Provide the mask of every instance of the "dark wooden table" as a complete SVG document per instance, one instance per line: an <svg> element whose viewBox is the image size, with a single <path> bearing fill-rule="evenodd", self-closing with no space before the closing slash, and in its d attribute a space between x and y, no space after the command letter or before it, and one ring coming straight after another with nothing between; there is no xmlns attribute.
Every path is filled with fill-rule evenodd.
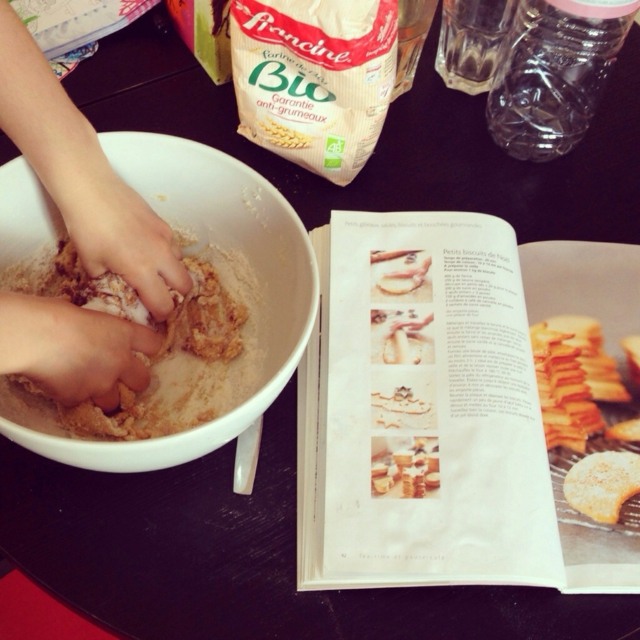
<svg viewBox="0 0 640 640"><path fill-rule="evenodd" d="M188 640L220 638L395 638L462 639L488 636L516 640L605 640L640 638L640 599L632 596L568 596L546 589L497 587L416 588L297 593L295 581L296 405L294 378L267 413L254 495L243 497L232 493L234 444L177 468L143 474L117 475L85 471L49 461L0 438L0 551L57 597L125 638ZM99 130L146 130L191 138L220 149L253 167L279 188L309 228L328 222L331 209L412 209L475 210L496 214L513 223L521 242L551 238L640 242L640 28L634 25L589 135L572 154L546 165L525 164L507 157L489 140L484 121L484 96L472 97L446 89L433 70L437 33L432 31L421 61L414 89L394 102L377 149L364 170L349 187L337 187L250 143L236 133L237 114L232 85L214 86L173 32L162 33L150 13L126 29L103 40L97 53L64 81L70 94ZM15 157L19 152L0 134L0 163Z"/></svg>

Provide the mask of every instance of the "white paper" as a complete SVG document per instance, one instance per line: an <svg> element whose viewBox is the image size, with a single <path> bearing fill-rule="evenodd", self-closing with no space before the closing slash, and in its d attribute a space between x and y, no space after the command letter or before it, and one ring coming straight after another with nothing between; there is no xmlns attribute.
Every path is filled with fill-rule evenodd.
<svg viewBox="0 0 640 640"><path fill-rule="evenodd" d="M589 242L553 241L522 245L520 255L529 320L533 324L558 314L581 314L596 318L601 323L605 350L617 360L621 372L625 372L625 358L619 342L623 337L640 333L640 246ZM567 566L567 592L640 592L640 526L602 525L580 516L563 501L561 478L554 485L564 559ZM624 409L625 413L640 415L640 404L636 390L627 378L623 378L628 387L637 397ZM588 452L594 447L616 450L621 446L615 441L608 442L595 437L595 443L588 445ZM605 417L612 421L614 408L600 403ZM639 444L628 444L627 449L640 453Z"/></svg>
<svg viewBox="0 0 640 640"><path fill-rule="evenodd" d="M606 449L640 452L640 444L606 440L598 433L588 440L585 454L557 447L547 453L541 423L533 425L526 404L538 411L530 368L520 356L518 331L558 314L588 315L601 322L605 351L614 357L633 400L627 403L597 403L609 425L625 416L640 416L640 390L630 377L619 340L640 332L640 246L551 240L516 248L512 229L505 222L480 214L373 214L337 212L333 219L332 294L329 285L330 242L328 228L312 232L322 273L323 299L322 327L313 338L300 370L299 589L469 583L536 584L556 587L567 593L640 593L640 495L625 502L618 524L605 526L574 510L563 497L563 473L583 456ZM416 436L440 447L441 487L418 500L404 497L402 481L380 496L368 486L368 472L387 450L414 444ZM430 347L419 365L380 364L379 338L388 321L371 326L371 311L403 310L405 302L420 318L433 311L435 320L424 329ZM386 271L407 268L402 258L369 266L372 250L418 249L413 265L427 254L434 259L425 282L411 293L384 297L377 286ZM399 384L430 405L428 410L398 417L380 408L380 397L392 397ZM500 345L492 363L479 350L483 342ZM479 394L471 383L484 368L488 372ZM457 264L457 252L466 257L467 266ZM463 417L472 407L482 417ZM325 371L330 342L332 367ZM499 407L500 397L508 399L506 412ZM514 376L520 362L527 372Z"/></svg>
<svg viewBox="0 0 640 640"><path fill-rule="evenodd" d="M531 358L515 237L510 225L484 214L424 213L369 214L360 212L334 212L331 222L331 270L328 399L326 422L326 468L319 462L319 484L326 484L325 509L317 510L317 541L325 540L317 565L321 586L451 583L505 583L562 585L563 570ZM439 448L440 488L419 491L420 499L408 498L402 478L384 495L372 491L372 467L404 449L431 451ZM371 265L371 251L416 250L416 261L398 268L416 268L427 256L433 261L419 292L379 297L380 265ZM416 363L400 364L386 359L381 344L395 320L425 319L433 312L434 322L414 332L422 337ZM430 407L429 419L421 422L414 417L397 427L376 420L375 393L388 397L395 389L407 389ZM388 318L379 324L370 320L382 311ZM397 273L397 261L388 267Z"/></svg>

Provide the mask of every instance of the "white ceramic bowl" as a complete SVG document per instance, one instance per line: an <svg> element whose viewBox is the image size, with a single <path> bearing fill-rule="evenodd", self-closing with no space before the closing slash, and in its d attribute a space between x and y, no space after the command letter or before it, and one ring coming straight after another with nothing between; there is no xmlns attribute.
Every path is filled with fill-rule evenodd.
<svg viewBox="0 0 640 640"><path fill-rule="evenodd" d="M177 434L147 440L127 442L106 442L86 441L48 434L20 425L0 416L0 433L28 449L51 459L86 469L115 472L137 472L165 468L198 458L218 448L238 436L272 404L294 372L306 346L317 310L319 287L315 258L305 229L292 207L270 183L244 164L215 149L182 138L139 132L101 133L101 143L117 172L146 199L158 214L170 223L193 230L201 244L212 242L225 249L242 253L269 294L263 316L257 324L259 345L266 350L264 370L256 393L232 411L208 423ZM56 237L56 221L49 200L23 158L18 158L0 167L0 236L2 240L0 267L12 264L36 251L48 240Z"/></svg>

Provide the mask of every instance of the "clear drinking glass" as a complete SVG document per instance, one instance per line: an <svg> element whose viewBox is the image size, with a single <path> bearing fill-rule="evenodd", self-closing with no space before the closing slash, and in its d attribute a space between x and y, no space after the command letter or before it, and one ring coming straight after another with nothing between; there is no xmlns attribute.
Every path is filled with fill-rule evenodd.
<svg viewBox="0 0 640 640"><path fill-rule="evenodd" d="M442 20L435 68L448 87L473 95L489 90L495 73L498 50L511 25L516 4L516 0L443 0Z"/></svg>
<svg viewBox="0 0 640 640"><path fill-rule="evenodd" d="M425 41L432 23L438 0L398 0L398 59L396 79L392 95L392 100L412 88L417 66L422 50Z"/></svg>

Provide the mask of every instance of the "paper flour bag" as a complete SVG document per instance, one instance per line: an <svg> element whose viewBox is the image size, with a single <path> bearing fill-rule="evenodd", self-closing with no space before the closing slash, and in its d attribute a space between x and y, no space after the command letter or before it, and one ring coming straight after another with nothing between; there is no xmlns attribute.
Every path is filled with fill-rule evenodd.
<svg viewBox="0 0 640 640"><path fill-rule="evenodd" d="M231 0L231 19L232 72L240 120L239 132L250 140L340 185L348 185L363 167L374 150L387 113L395 77L397 37L397 0L360 0L353 2L330 0L308 3L297 0Z"/></svg>

